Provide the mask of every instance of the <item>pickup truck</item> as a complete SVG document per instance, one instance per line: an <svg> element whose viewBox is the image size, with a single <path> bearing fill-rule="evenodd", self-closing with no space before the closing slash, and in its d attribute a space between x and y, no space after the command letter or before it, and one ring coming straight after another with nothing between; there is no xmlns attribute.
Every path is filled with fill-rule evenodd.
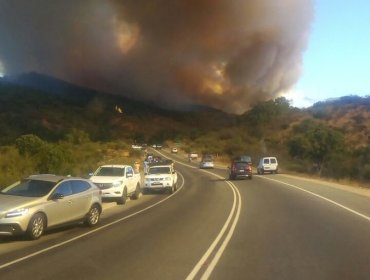
<svg viewBox="0 0 370 280"><path fill-rule="evenodd" d="M102 192L102 198L105 200L111 200L115 201L119 204L124 205L128 197L134 199L138 199L141 192L141 177L140 173L135 173L133 167L129 165L103 165L98 168L92 175L90 179Z"/></svg>
<svg viewBox="0 0 370 280"><path fill-rule="evenodd" d="M177 173L174 168L173 164L159 164L150 166L148 170L145 174L144 181L144 185L143 192L146 193L150 191L158 191L160 190L164 191L168 190L170 194L177 190Z"/></svg>

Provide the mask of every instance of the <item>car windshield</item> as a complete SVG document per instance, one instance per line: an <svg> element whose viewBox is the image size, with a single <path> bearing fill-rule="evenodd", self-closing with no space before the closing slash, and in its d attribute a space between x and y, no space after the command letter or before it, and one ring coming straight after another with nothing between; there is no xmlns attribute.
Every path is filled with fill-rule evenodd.
<svg viewBox="0 0 370 280"><path fill-rule="evenodd" d="M0 192L2 194L18 196L31 197L41 197L46 195L52 190L56 183L48 181L36 180L25 179L12 185L5 188Z"/></svg>
<svg viewBox="0 0 370 280"><path fill-rule="evenodd" d="M117 167L102 167L93 175L96 176L107 176L120 177L124 176L125 172L125 168Z"/></svg>
<svg viewBox="0 0 370 280"><path fill-rule="evenodd" d="M149 170L149 174L169 174L171 173L170 168L171 167L151 167Z"/></svg>

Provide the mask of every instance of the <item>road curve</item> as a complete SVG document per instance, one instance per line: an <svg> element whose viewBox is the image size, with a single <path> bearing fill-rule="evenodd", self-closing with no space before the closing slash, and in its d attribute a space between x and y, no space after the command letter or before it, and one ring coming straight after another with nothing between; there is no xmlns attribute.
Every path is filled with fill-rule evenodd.
<svg viewBox="0 0 370 280"><path fill-rule="evenodd" d="M0 241L0 272L3 279L21 279L25 277L33 279L369 279L370 240L370 205L368 197L307 180L281 175L254 176L253 180L227 181L227 170L217 169L203 171L198 169L195 163L187 163L176 157L176 166L183 179L183 188L173 196L157 194L143 196L139 201L131 201L123 207L108 207L102 218L104 228L34 256L6 266L12 261L91 231L80 226L51 232L39 240L31 242L14 239Z"/></svg>

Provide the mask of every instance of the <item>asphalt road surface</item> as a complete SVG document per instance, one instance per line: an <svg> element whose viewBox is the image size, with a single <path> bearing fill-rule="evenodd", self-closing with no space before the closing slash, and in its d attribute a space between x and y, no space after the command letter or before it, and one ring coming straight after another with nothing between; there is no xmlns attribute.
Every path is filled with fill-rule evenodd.
<svg viewBox="0 0 370 280"><path fill-rule="evenodd" d="M27 241L20 238L6 238L0 240L0 279L204 279L370 279L370 198L303 179L282 175L255 175L252 180L227 181L227 170L222 169L200 170L195 163L190 164L179 160L175 164L179 174L178 191L173 194L146 194L136 201L129 201L125 206L118 206L113 203L105 204L100 226L90 229L77 225L51 231L36 241Z"/></svg>

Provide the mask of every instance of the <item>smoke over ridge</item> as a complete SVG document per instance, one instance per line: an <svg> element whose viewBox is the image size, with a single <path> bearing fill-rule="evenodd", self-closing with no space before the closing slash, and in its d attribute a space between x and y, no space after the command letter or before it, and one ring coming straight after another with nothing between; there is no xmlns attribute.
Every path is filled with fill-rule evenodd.
<svg viewBox="0 0 370 280"><path fill-rule="evenodd" d="M34 71L50 75L83 85L144 100L157 102L169 106L193 103L202 104L240 114L255 102L272 98L287 90L298 80L301 70L303 52L306 48L313 11L313 0L152 0L148 1L128 0L91 0L87 1L57 0L52 1L44 0L0 0L0 63L8 74Z"/></svg>

